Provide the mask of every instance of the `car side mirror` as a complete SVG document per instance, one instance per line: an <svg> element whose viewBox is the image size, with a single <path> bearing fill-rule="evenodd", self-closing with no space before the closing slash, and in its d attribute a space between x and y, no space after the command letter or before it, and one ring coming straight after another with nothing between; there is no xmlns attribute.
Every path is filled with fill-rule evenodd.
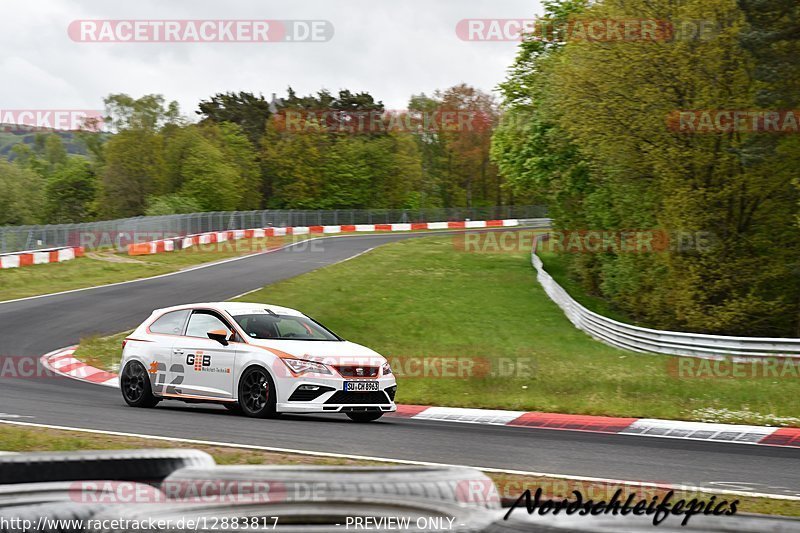
<svg viewBox="0 0 800 533"><path fill-rule="evenodd" d="M228 340L228 336L229 332L225 330L212 330L207 332L207 336L211 339L216 341L220 343L221 345L226 346L229 344Z"/></svg>

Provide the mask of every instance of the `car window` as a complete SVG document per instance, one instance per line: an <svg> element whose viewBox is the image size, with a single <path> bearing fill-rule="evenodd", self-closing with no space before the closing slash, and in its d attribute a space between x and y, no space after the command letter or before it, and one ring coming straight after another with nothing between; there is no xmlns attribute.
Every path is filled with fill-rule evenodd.
<svg viewBox="0 0 800 533"><path fill-rule="evenodd" d="M288 320L284 319L277 322L277 326L281 337L294 337L301 336L306 337L310 335L313 330L308 329L303 327L300 322L293 320Z"/></svg>
<svg viewBox="0 0 800 533"><path fill-rule="evenodd" d="M186 336L207 338L208 331L215 330L222 330L231 331L229 327L219 318L215 315L204 311L195 311L190 318L186 333Z"/></svg>
<svg viewBox="0 0 800 533"><path fill-rule="evenodd" d="M167 313L163 315L150 325L149 329L151 333L177 335L181 334L186 318L190 312L189 310L180 310Z"/></svg>
<svg viewBox="0 0 800 533"><path fill-rule="evenodd" d="M246 314L233 317L249 337L259 339L300 340L310 340L337 341L341 339L319 324L307 317L286 315L268 314Z"/></svg>

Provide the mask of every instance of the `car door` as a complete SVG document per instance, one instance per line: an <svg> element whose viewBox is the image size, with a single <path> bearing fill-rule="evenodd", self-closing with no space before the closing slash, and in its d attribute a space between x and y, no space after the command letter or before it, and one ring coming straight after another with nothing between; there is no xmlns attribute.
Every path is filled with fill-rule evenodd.
<svg viewBox="0 0 800 533"><path fill-rule="evenodd" d="M179 396L229 399L233 397L233 379L236 354L236 343L230 343L225 346L219 342L208 337L208 331L224 330L228 332L227 338L231 338L233 330L229 323L216 311L204 309L196 309L190 314L184 335L177 338L172 347L172 362L168 379L172 385L168 393Z"/></svg>
<svg viewBox="0 0 800 533"><path fill-rule="evenodd" d="M144 362L152 378L152 390L157 395L161 395L167 392L169 368L172 363L172 353L174 343L182 334L191 310L186 309L167 312L156 319L148 326L147 331L150 342L146 343L147 355Z"/></svg>

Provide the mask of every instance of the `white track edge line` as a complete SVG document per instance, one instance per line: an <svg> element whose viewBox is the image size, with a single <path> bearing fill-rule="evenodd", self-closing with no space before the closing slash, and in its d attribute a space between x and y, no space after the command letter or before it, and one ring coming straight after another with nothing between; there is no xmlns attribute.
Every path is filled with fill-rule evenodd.
<svg viewBox="0 0 800 533"><path fill-rule="evenodd" d="M363 460L420 466L473 468L484 472L499 473L537 477L546 477L580 481L584 481L642 487L669 488L686 492L696 491L705 493L746 497L765 498L790 501L800 501L800 497L743 491L720 490L684 485L675 488L665 484L620 480L607 478L567 475L466 465L395 459L329 452L322 452L274 447L192 439L82 428L6 420L0 420L0 424L79 432L182 443L206 446L221 447L325 457L342 459Z"/></svg>

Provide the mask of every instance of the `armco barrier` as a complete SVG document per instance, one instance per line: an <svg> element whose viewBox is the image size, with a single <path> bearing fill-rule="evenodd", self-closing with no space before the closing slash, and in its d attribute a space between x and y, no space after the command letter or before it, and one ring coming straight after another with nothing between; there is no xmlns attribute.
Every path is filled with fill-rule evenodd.
<svg viewBox="0 0 800 533"><path fill-rule="evenodd" d="M328 225L285 227L274 227L211 232L169 239L128 245L128 255L147 255L184 249L194 246L250 238L259 238L290 235L319 234L333 234L353 232L411 231L430 230L499 227L512 227L521 225L518 219L508 219L504 220L435 222L380 224Z"/></svg>
<svg viewBox="0 0 800 533"><path fill-rule="evenodd" d="M66 247L64 248L57 248L0 255L0 269L5 269L16 268L33 265L62 262L74 259L83 256L84 252L83 248L79 247Z"/></svg>
<svg viewBox="0 0 800 533"><path fill-rule="evenodd" d="M568 318L574 325L594 338L612 346L640 352L711 358L730 356L745 358L780 357L800 358L800 338L768 338L723 336L658 330L626 324L603 316L589 310L575 300L545 271L542 261L536 254L536 241L532 253L532 263L537 272L537 278L547 294L564 312Z"/></svg>

